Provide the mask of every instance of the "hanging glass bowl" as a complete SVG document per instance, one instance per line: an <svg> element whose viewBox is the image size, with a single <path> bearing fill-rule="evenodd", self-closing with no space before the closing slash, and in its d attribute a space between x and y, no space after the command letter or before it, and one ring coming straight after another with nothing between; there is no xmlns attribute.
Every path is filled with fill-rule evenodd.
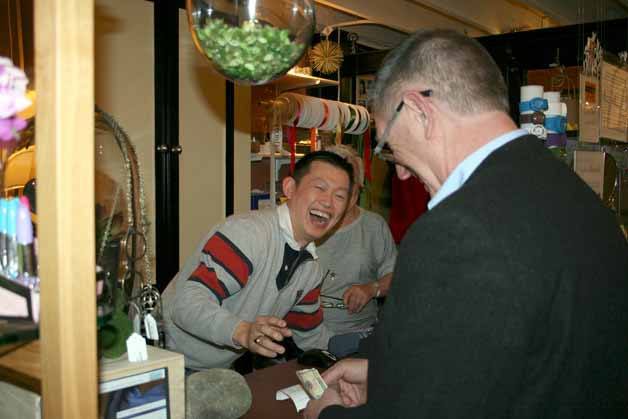
<svg viewBox="0 0 628 419"><path fill-rule="evenodd" d="M283 75L298 62L306 51L315 29L315 18L313 0L186 0L188 19L193 40L198 50L208 58L214 69L225 77L239 83L254 85L266 83Z"/></svg>

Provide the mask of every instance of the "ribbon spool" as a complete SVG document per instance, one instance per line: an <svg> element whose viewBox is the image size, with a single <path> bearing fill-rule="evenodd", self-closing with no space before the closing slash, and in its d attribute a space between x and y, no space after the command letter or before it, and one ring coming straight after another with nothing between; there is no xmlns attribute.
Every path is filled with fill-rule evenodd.
<svg viewBox="0 0 628 419"><path fill-rule="evenodd" d="M538 97L543 98L544 88L542 85L526 85L521 87L520 94L520 101L525 102L533 99Z"/></svg>
<svg viewBox="0 0 628 419"><path fill-rule="evenodd" d="M521 86L520 93L520 115L530 115L534 114L534 110L522 110L522 106L531 101L543 100L544 87L541 85L527 85ZM536 124L528 122L520 124L521 128L526 129L531 134L543 139L546 137L546 131L542 124Z"/></svg>
<svg viewBox="0 0 628 419"><path fill-rule="evenodd" d="M353 105L341 102L327 100L293 93L284 93L277 98L282 104L285 113L283 120L284 124L290 126L295 126L301 128L316 128L325 131L335 131L339 125L343 127L346 133L357 135L363 134L367 130L370 125L370 116L367 109L362 106Z"/></svg>
<svg viewBox="0 0 628 419"><path fill-rule="evenodd" d="M348 122L349 126L345 126L346 130L345 131L346 133L351 134L355 133L360 124L361 115L358 109L355 105L349 105L349 107L351 116L349 121Z"/></svg>

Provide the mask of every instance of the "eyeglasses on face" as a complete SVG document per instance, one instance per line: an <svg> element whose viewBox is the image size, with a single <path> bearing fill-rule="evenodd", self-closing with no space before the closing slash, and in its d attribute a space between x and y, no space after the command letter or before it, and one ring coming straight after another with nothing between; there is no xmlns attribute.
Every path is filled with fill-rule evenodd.
<svg viewBox="0 0 628 419"><path fill-rule="evenodd" d="M377 155L384 160L395 162L391 152L387 154L382 153L384 147L388 140L392 127L393 126L405 104L403 100L397 105L393 114L387 124L381 137L377 141L377 145L374 151L374 154ZM419 94L424 97L431 97L434 92L430 89L427 90L419 91Z"/></svg>

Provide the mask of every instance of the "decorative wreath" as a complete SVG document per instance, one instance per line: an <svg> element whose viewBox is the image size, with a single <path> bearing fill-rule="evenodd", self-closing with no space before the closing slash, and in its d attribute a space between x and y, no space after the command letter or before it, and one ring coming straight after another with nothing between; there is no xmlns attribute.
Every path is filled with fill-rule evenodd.
<svg viewBox="0 0 628 419"><path fill-rule="evenodd" d="M338 71L343 60L343 54L342 50L338 44L325 39L313 47L310 52L310 64L315 70L325 74L330 74Z"/></svg>

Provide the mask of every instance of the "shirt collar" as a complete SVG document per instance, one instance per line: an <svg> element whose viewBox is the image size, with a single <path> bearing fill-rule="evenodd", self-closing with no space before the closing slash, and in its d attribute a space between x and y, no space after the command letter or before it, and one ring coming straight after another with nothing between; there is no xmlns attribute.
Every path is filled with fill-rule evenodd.
<svg viewBox="0 0 628 419"><path fill-rule="evenodd" d="M277 207L277 212L278 214L280 227L282 235L287 244L293 249L297 251L302 250L295 238L292 226L292 222L288 205L285 203ZM310 242L305 246L305 250L309 252L315 260L318 258L316 251L316 247L314 242Z"/></svg>
<svg viewBox="0 0 628 419"><path fill-rule="evenodd" d="M494 151L505 144L515 139L528 134L528 131L524 129L517 129L504 134L492 140L469 155L454 169L437 192L427 204L429 211L436 206L446 198L458 190L466 181L483 161Z"/></svg>

